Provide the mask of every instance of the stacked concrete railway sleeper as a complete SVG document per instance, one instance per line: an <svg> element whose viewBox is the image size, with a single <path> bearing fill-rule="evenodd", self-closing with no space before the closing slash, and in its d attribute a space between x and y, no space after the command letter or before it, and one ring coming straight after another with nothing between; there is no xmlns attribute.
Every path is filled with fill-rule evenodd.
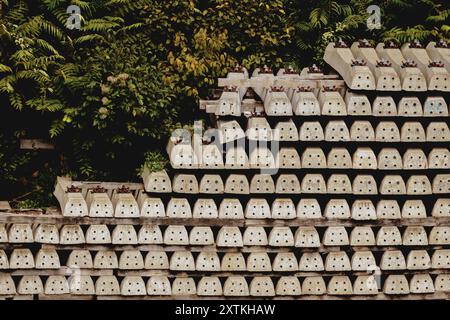
<svg viewBox="0 0 450 320"><path fill-rule="evenodd" d="M335 70L327 75L315 65L297 72L290 67L275 72L266 66L251 71L237 66L217 82L221 89L216 100L200 100L200 108L210 115L211 128L206 129L204 123L196 122L193 133L182 130L173 134L166 147L171 168L156 172L144 170L141 183L118 183L73 181L69 178L58 178L54 193L61 207L44 210L14 210L7 208L0 211L0 298L9 299L200 299L204 298L325 299L448 299L450 295L450 202L449 55L450 49L441 42L396 44L392 43L376 44L362 40L348 46L341 41L327 45L324 60Z"/></svg>

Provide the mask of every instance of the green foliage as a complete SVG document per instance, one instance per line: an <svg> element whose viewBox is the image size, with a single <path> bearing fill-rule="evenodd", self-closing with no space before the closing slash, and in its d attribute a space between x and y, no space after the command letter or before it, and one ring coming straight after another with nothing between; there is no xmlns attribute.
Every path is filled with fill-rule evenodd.
<svg viewBox="0 0 450 320"><path fill-rule="evenodd" d="M2 199L8 199L14 207L38 207L44 204L49 204L54 203L52 189L48 187L53 185L58 173L57 166L54 162L55 159L43 159L39 155L37 151L17 152L18 139L23 137L24 132L14 132L8 136L0 132L0 186L2 186Z"/></svg>
<svg viewBox="0 0 450 320"><path fill-rule="evenodd" d="M310 63L312 61L318 64L323 64L323 53L327 43L341 39L350 43L356 40L365 38L374 40L378 42L389 40L396 40L400 43L417 39L423 41L441 39L449 39L450 35L448 24L449 8L448 10L448 1L413 0L415 1L391 0L381 2L364 0L347 0L341 1L317 0L295 1L287 1L288 7L292 8L290 19L295 28L293 39L294 46L290 51L298 54L293 54L291 59L295 63L300 57L302 62L306 61ZM366 25L368 16L367 7L373 4L379 5L381 10L381 29L369 30Z"/></svg>
<svg viewBox="0 0 450 320"><path fill-rule="evenodd" d="M1 145L0 150L0 179L1 185L5 185L17 182L16 174L20 171L20 169L28 163L32 157L32 153L17 153L16 150L15 145L17 142L16 137L20 137L20 133L16 133L15 136L6 137L4 134L0 133L0 141Z"/></svg>
<svg viewBox="0 0 450 320"><path fill-rule="evenodd" d="M162 170L166 168L168 161L166 157L159 152L157 151L149 151L144 154L144 164L140 167L138 171L138 175L139 175L146 169L147 169L151 172L157 172Z"/></svg>
<svg viewBox="0 0 450 320"><path fill-rule="evenodd" d="M83 176L90 178L107 167L106 163L118 161L123 153L137 158L126 160L135 167L142 163L143 151L141 147L145 144L151 145L158 141L163 141L168 134L171 125L176 117L178 109L170 106L176 94L170 87L164 84L164 76L157 66L157 62L154 56L151 42L125 36L118 34L112 35L104 34L106 41L91 48L87 48L77 54L75 61L79 68L79 74L66 81L71 97L70 106L64 110L65 116L62 120L58 119L53 123L56 135L66 126L76 127L77 130L73 133L79 143L76 145L84 152L74 154L73 160L81 167ZM93 157L100 145L106 151L102 157ZM88 135L95 132L95 136ZM129 170L135 169L131 166Z"/></svg>
<svg viewBox="0 0 450 320"><path fill-rule="evenodd" d="M6 192L0 192L0 198L8 198L30 193L29 197L16 199L23 206L49 203L55 175L69 173L77 179L137 179L136 172L143 168L142 163L153 171L166 166L166 156L161 153L165 146L170 130L190 124L202 115L198 110L198 99L207 95L209 89L215 86L216 78L226 75L227 69L239 62L249 69L265 64L278 68L286 64L303 67L312 63L322 63L323 50L328 42L342 39L349 42L362 38L378 41L393 39L400 41L450 39L448 0L389 0L381 2L366 0L331 1L327 0L275 0L266 2L250 0L177 0L171 1L149 0L0 0L0 115L3 121L0 131L0 182L14 186ZM57 145L55 152L43 154L18 150L20 137L49 139ZM367 6L378 2L382 10L380 30L367 30ZM72 4L81 7L82 30L66 29L67 7Z"/></svg>

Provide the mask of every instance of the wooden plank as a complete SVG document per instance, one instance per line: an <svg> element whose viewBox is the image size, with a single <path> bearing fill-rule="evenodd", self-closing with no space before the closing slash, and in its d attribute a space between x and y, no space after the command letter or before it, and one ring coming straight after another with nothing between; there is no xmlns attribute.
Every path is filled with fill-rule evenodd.
<svg viewBox="0 0 450 320"><path fill-rule="evenodd" d="M315 219L303 219L281 220L276 220L248 219L244 221L244 226L302 226L328 227L329 226L349 226L347 227L356 226L416 226L414 225L431 226L446 225L450 224L450 218L444 218L426 217L428 218L408 219L389 219L367 220L363 221L359 220L345 219L329 219L325 218Z"/></svg>
<svg viewBox="0 0 450 320"><path fill-rule="evenodd" d="M116 295L114 296L96 296L97 300L131 300L135 301L144 300L211 300L215 298L213 297L207 297L189 296L173 295L169 296L150 296L146 295L140 296L126 296ZM223 299L223 296L219 298Z"/></svg>
<svg viewBox="0 0 450 320"><path fill-rule="evenodd" d="M9 216L22 217L20 216L27 217L33 217L40 216L45 214L45 211L42 209L11 209L3 213L2 211L0 214L2 216Z"/></svg>
<svg viewBox="0 0 450 320"><path fill-rule="evenodd" d="M254 78L247 79L231 78L218 78L218 87L227 87L225 86L242 88L251 87L268 87L273 86L275 81L275 77L273 78L258 78L254 77Z"/></svg>
<svg viewBox="0 0 450 320"><path fill-rule="evenodd" d="M439 292L432 294L418 294L396 295L387 295L383 293L379 293L376 295L357 295L341 296L331 295L313 296L309 295L294 297L291 299L296 300L444 300L450 298L450 293Z"/></svg>
<svg viewBox="0 0 450 320"><path fill-rule="evenodd" d="M11 210L11 207L8 201L0 201L0 211L6 211Z"/></svg>
<svg viewBox="0 0 450 320"><path fill-rule="evenodd" d="M192 246L188 245L184 246L164 245L123 245L101 244L84 244L72 245L50 244L41 244L41 249L54 249L60 251L68 251L82 249L93 251L107 250L122 251L128 250L151 251L164 251L169 252L182 251L201 252L205 251L210 252L240 252L244 253L259 252L275 253L284 252L292 252L293 250L297 252L319 252L323 253L340 251L344 250L353 252L370 250L377 251L385 251L402 248L406 248L402 246L393 247L391 246L383 247L362 247L340 246L308 248L290 247L274 247L256 246L234 247L217 247L213 245L209 246ZM36 243L22 244L18 244L0 243L0 249L9 250L17 248L25 248L36 247ZM416 247L407 247L411 249L443 249L443 246L418 246Z"/></svg>
<svg viewBox="0 0 450 320"><path fill-rule="evenodd" d="M426 245L422 246L405 246L401 245L397 246L363 246L359 247L355 246L330 246L328 247L322 246L314 248L287 247L246 246L242 247L217 247L213 245L211 246L193 246L189 245L183 246L159 245L105 245L91 244L69 245L63 245L43 244L41 248L51 248L59 251L81 249L89 250L93 251L106 250L122 251L127 250L152 251L164 251L169 252L180 251L203 252L203 251L212 252L240 252L244 253L259 252L273 253L284 252L324 252L322 253L341 251L351 252L366 251L377 251L382 252L392 250L403 250L407 249L412 250L435 250L448 248L449 246ZM0 244L0 248L4 248L2 244Z"/></svg>
<svg viewBox="0 0 450 320"><path fill-rule="evenodd" d="M20 276L29 275L48 276L55 275L70 276L76 274L80 275L95 276L105 276L114 274L113 270L107 269L75 269L64 266L58 269L16 269L8 274L12 276Z"/></svg>
<svg viewBox="0 0 450 320"><path fill-rule="evenodd" d="M85 188L89 189L97 187L102 187L108 190L112 190L120 188L124 186L130 189L131 190L141 190L145 189L143 183L127 182L111 182L91 181L73 181L72 183L76 184L77 186L81 186L81 188Z"/></svg>
<svg viewBox="0 0 450 320"><path fill-rule="evenodd" d="M264 111L264 106L262 101L258 101L253 99L244 99L241 103L241 109L242 113L258 111L260 112ZM200 108L206 110L206 113L215 113L219 102L219 100L202 100Z"/></svg>
<svg viewBox="0 0 450 320"><path fill-rule="evenodd" d="M254 297L250 296L240 297L212 296L196 296L198 295L180 296L175 295L167 296L150 296L146 295L142 296L123 296L119 295L109 296L79 295L66 294L62 295L52 295L40 294L36 296L40 300L117 300L261 300L261 297ZM432 294L418 294L396 295L387 295L383 293L379 293L375 295L357 295L339 296L326 294L315 296L311 295L263 297L266 300L446 300L450 299L450 293L444 292L437 292ZM0 296L0 300L4 299L21 300L33 300L33 295L7 295L5 296Z"/></svg>
<svg viewBox="0 0 450 320"><path fill-rule="evenodd" d="M55 149L55 145L54 144L43 139L20 139L20 149L25 150L39 150L37 149L46 150L51 150Z"/></svg>
<svg viewBox="0 0 450 320"><path fill-rule="evenodd" d="M227 220L221 219L196 219L174 218L151 218L147 217L133 218L104 218L82 217L66 217L61 215L59 210L52 209L43 215L42 212L32 211L29 213L21 213L19 215L16 211L0 212L0 223L37 223L60 224L79 224L83 225L100 224L116 225L123 224L131 224L135 225L150 224L167 225L171 224L176 225L198 225L207 226L214 225L219 226L223 225L234 226L243 226L245 221L241 219L237 220L231 219Z"/></svg>
<svg viewBox="0 0 450 320"><path fill-rule="evenodd" d="M33 248L39 249L40 246L41 245L36 243L32 242L34 243L0 243L0 249L7 250L21 249L30 248L30 249ZM1 274L1 269L0 272Z"/></svg>
<svg viewBox="0 0 450 320"><path fill-rule="evenodd" d="M219 277L242 276L247 277L268 276L274 278L285 276L305 277L316 276L328 277L337 276L359 276L372 275L375 273L371 271L363 272L365 271L346 271L348 272L336 271L310 272L304 271L294 271L272 272L274 271L264 272L236 271L231 272L213 271L183 271L161 270L149 270L144 269L140 270L118 270L116 275L121 277L128 276L139 276L143 277L160 276L166 276L170 278L175 277L201 277L207 274ZM376 275L405 274L411 275L416 274L430 274L434 275L443 274L450 274L450 269L437 269L433 270L382 270Z"/></svg>
<svg viewBox="0 0 450 320"><path fill-rule="evenodd" d="M279 78L274 81L274 84L276 87L291 88L295 89L299 87L309 87L314 89L318 87L319 81L315 80L305 79L298 79L300 80L294 79L288 79Z"/></svg>
<svg viewBox="0 0 450 320"><path fill-rule="evenodd" d="M62 215L58 215L52 214L46 215L43 210L39 209L18 209L14 210L0 212L0 223L50 223L50 224L54 223L58 223L58 221L62 221ZM69 221L66 222L69 223Z"/></svg>
<svg viewBox="0 0 450 320"><path fill-rule="evenodd" d="M262 247L241 247L243 248L230 247L226 248L213 246L181 246L159 245L103 245L91 244L69 245L63 245L43 244L41 248L50 248L58 250L58 251L82 249L94 251L107 250L121 251L128 250L151 251L160 251L162 250L167 252L184 251L200 252L204 251L225 252L289 252L293 249L289 247L282 248ZM302 248L295 248L296 251L303 251ZM319 249L315 248L310 250L316 251ZM330 250L326 250L326 252L335 250L331 248ZM1 243L0 248L2 248Z"/></svg>
<svg viewBox="0 0 450 320"><path fill-rule="evenodd" d="M12 300L33 300L34 298L34 296L32 295L16 295L12 297Z"/></svg>
<svg viewBox="0 0 450 320"><path fill-rule="evenodd" d="M126 296L97 296L97 300L261 300L261 298L265 300L445 300L450 298L450 293L438 292L433 294L419 294L397 295L390 296L383 293L380 293L376 295L353 295L345 296L327 295L329 294L318 296L304 295L288 297L284 296L272 297L254 297L250 296L241 297L209 296L203 297L194 295L186 296L178 296L174 295L170 296L134 296L130 297Z"/></svg>
<svg viewBox="0 0 450 320"><path fill-rule="evenodd" d="M271 78L261 77L254 77L249 79L227 78L218 78L218 87L231 87L246 88L250 87L255 88L266 88L274 86L278 87L291 88L295 89L299 87L322 88L324 85L329 86L335 86L338 88L345 88L345 82L342 80L337 80L335 76L331 77L303 77L299 76L298 78L285 78L275 77Z"/></svg>
<svg viewBox="0 0 450 320"><path fill-rule="evenodd" d="M313 226L317 227L340 226L409 226L420 225L429 227L450 224L450 217L432 217L413 219L387 219L369 220L361 221L349 219L329 219L325 218L315 219L292 219L288 220L280 219L219 219L197 218L171 218L167 217L157 218L146 217L132 218L117 218L67 217L63 216L57 207L48 208L44 211L40 209L17 209L0 212L0 223L38 223L61 224L78 224L85 225L100 224L117 225L126 224L139 225L146 224L169 225L200 226L238 226L242 227L251 226L261 226L265 227L278 226L289 226L293 227L302 226Z"/></svg>
<svg viewBox="0 0 450 320"><path fill-rule="evenodd" d="M38 300L95 300L95 296L93 295L83 295L63 294L51 295L43 294L39 294L38 296Z"/></svg>
<svg viewBox="0 0 450 320"><path fill-rule="evenodd" d="M33 295L0 295L0 300L33 300Z"/></svg>
<svg viewBox="0 0 450 320"><path fill-rule="evenodd" d="M219 100L206 100L200 99L199 102L199 106L201 110L205 110L206 109L208 105L213 105L215 106L219 104Z"/></svg>

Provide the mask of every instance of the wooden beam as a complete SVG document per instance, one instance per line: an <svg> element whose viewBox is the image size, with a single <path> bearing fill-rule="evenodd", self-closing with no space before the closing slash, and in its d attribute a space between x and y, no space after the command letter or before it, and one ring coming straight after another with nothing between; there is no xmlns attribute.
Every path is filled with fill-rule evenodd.
<svg viewBox="0 0 450 320"><path fill-rule="evenodd" d="M220 271L209 271L206 273L219 277L241 276L248 277L268 276L272 278L277 278L285 276L304 277L319 276L323 277L342 276L362 276L373 275L373 271L350 271L346 272L338 271L333 272L331 271L318 272L314 271L309 272L307 271L291 271L275 272L271 271L265 272L239 271L228 272ZM181 271L159 270L153 270L144 269L140 270L118 270L116 275L120 277L131 276L139 276L143 277L160 276L165 276L170 278L179 277L200 277L205 275L205 271ZM428 273L433 275L444 274L450 274L450 269L439 269L437 270L385 270L379 271L379 275L402 274L408 275Z"/></svg>
<svg viewBox="0 0 450 320"><path fill-rule="evenodd" d="M276 77L272 78L257 78L244 79L228 78L218 78L218 87L224 87L228 86L231 87L246 88L250 87L255 88L266 88L274 86L277 87L292 88L294 89L300 87L321 88L324 86L335 86L338 88L344 88L346 83L342 80L338 80L334 77L301 78L293 79L280 78Z"/></svg>
<svg viewBox="0 0 450 320"><path fill-rule="evenodd" d="M167 225L204 226L220 227L223 226L236 226L240 227L253 226L271 227L276 226L288 226L292 227L305 226L325 227L334 226L367 226L371 227L380 226L414 226L418 225L429 227L444 225L450 225L450 217L434 217L407 219L385 219L358 221L350 219L329 219L325 218L313 219L225 219L203 218L171 218L167 217L155 218L151 217L125 218L106 217L102 218L86 217L67 217L63 216L58 208L50 207L45 210L39 209L13 209L0 212L0 223L43 223L64 225L65 224L76 224L87 225L98 224L119 225L123 224L140 225L146 224Z"/></svg>
<svg viewBox="0 0 450 320"><path fill-rule="evenodd" d="M95 300L96 296L92 295L83 295L63 294L52 295L44 294L39 294L38 296L38 300Z"/></svg>
<svg viewBox="0 0 450 320"><path fill-rule="evenodd" d="M327 294L318 296L306 295L287 297L283 296L273 297L264 297L265 300L446 300L450 298L450 293L440 292L430 294L418 294L396 295L388 295L381 293L374 295L353 295L343 296L329 295ZM97 300L261 300L262 297L257 297L247 296L243 297L211 296L203 297L194 295L186 296L179 296L175 295L169 296L150 296L147 295L143 296L97 296Z"/></svg>
<svg viewBox="0 0 450 320"><path fill-rule="evenodd" d="M323 246L311 248L293 247L277 247L255 246L233 247L218 247L214 245L203 246L183 245L143 245L135 244L125 245L103 244L85 244L71 245L49 244L42 244L42 248L54 249L58 251L69 251L79 249L83 249L92 251L111 250L117 251L134 250L145 251L162 251L171 252L180 251L203 252L229 252L240 253L262 252L269 253L290 252L294 251L299 252L318 252L322 253L342 251L351 252L367 251L380 252L403 249L416 250L420 249L435 250L445 249L449 246L443 245L413 246L360 246L362 247L348 245L340 246ZM16 247L26 247L26 244L4 244L0 243L0 249L10 250ZM31 246L36 244L27 244Z"/></svg>
<svg viewBox="0 0 450 320"><path fill-rule="evenodd" d="M108 190L112 190L120 188L124 186L128 188L133 191L134 190L141 190L145 189L143 183L123 182L111 182L89 181L72 181L73 184L82 188L83 189L88 189L97 187L101 187L106 189Z"/></svg>
<svg viewBox="0 0 450 320"><path fill-rule="evenodd" d="M11 207L8 201L0 201L0 211L4 211L11 210Z"/></svg>
<svg viewBox="0 0 450 320"><path fill-rule="evenodd" d="M64 266L60 267L62 268L56 269L17 269L10 272L11 277L12 276L50 276L54 275L69 276L76 274L78 275L97 276L109 276L114 274L112 269L75 269Z"/></svg>
<svg viewBox="0 0 450 320"><path fill-rule="evenodd" d="M20 139L20 149L27 150L39 150L37 149L46 150L51 150L55 149L55 148L54 144L42 139Z"/></svg>

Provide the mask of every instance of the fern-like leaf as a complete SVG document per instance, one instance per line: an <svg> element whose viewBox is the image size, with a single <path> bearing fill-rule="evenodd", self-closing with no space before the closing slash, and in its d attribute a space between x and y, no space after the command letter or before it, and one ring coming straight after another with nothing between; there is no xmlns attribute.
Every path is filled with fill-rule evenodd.
<svg viewBox="0 0 450 320"><path fill-rule="evenodd" d="M20 94L19 94L15 92L9 95L9 99L12 106L17 110L22 110L24 103L23 105L23 100Z"/></svg>
<svg viewBox="0 0 450 320"><path fill-rule="evenodd" d="M0 73L12 73L12 69L8 66L0 63Z"/></svg>

